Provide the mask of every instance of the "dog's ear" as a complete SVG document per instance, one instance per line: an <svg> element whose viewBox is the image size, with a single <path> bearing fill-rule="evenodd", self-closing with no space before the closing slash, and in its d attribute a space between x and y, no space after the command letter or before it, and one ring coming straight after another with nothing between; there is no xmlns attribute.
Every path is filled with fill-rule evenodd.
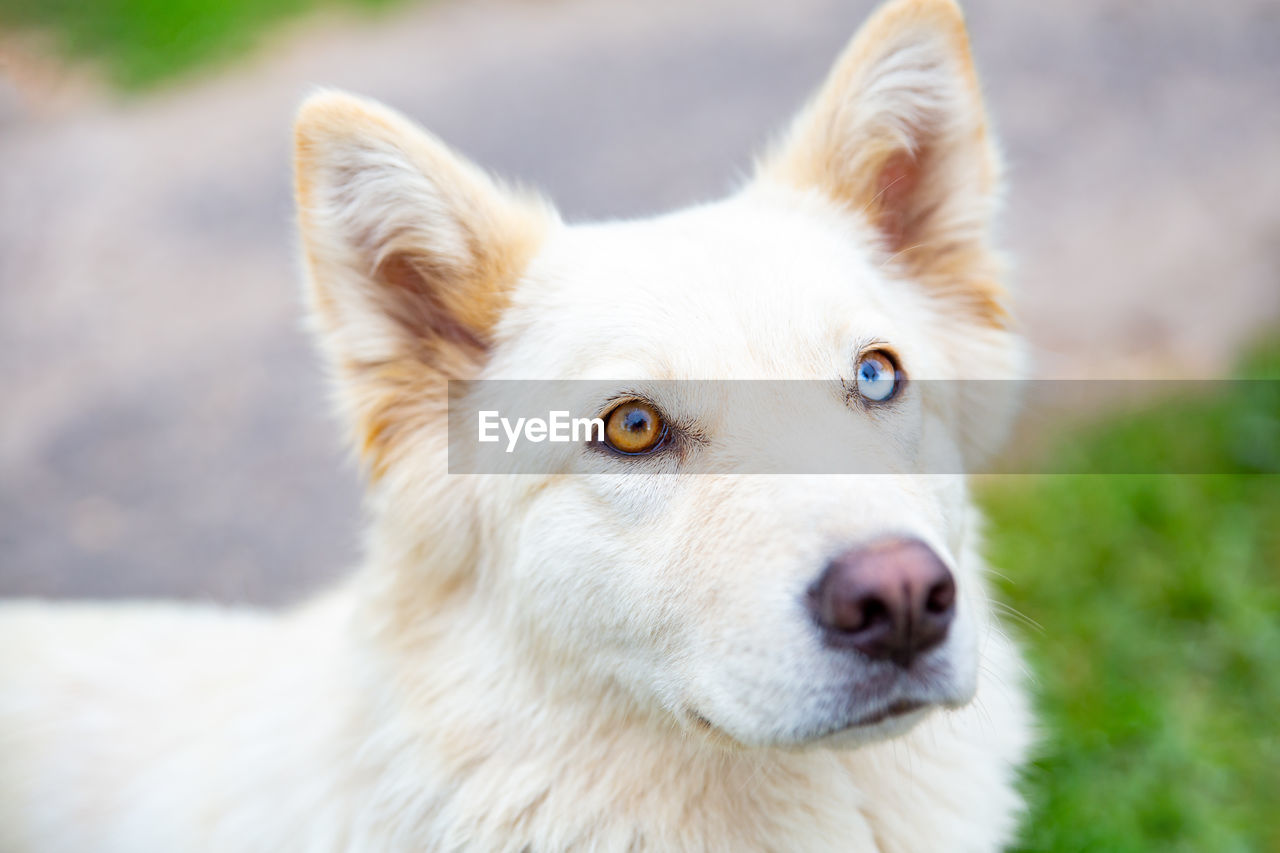
<svg viewBox="0 0 1280 853"><path fill-rule="evenodd" d="M336 93L322 93L304 102L295 124L295 180L301 235L310 276L312 312L339 383L340 398L357 431L357 440L377 473L395 440L436 414L445 399L445 379L472 376L484 361L492 330L507 301L510 291L556 218L548 206L502 189L492 179L402 116L371 102Z"/></svg>
<svg viewBox="0 0 1280 853"><path fill-rule="evenodd" d="M998 186L997 161L988 133L980 89L971 59L962 13L952 0L892 0L873 15L851 42L815 98L798 117L777 148L759 165L758 176L808 190L818 190L871 222L882 246L900 268L944 292L984 321L999 326L1007 319L987 232Z"/></svg>

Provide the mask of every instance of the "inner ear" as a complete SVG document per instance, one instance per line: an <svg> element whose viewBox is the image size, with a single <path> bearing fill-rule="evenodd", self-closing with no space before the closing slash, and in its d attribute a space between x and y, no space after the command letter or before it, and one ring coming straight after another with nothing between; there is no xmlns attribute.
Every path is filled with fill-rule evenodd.
<svg viewBox="0 0 1280 853"><path fill-rule="evenodd" d="M551 209L536 198L507 189L405 118L379 105L334 92L311 97L301 108L296 126L299 221L310 272L314 314L335 364L376 366L408 357L418 359L425 368L449 378L483 354L512 289L556 219Z"/></svg>
<svg viewBox="0 0 1280 853"><path fill-rule="evenodd" d="M382 294L388 303L384 309L389 317L399 325L402 331L421 345L433 348L440 345L459 348L467 355L477 359L488 349L488 336L483 330L474 328L463 320L453 306L448 305L443 295L449 291L449 278L453 271L431 261L429 257L398 251L390 254L380 262L375 272L375 279L383 285Z"/></svg>
<svg viewBox="0 0 1280 853"><path fill-rule="evenodd" d="M873 185L875 194L868 211L882 235L888 249L895 253L908 249L911 245L912 236L919 224L919 214L912 209L912 201L917 198L921 176L927 156L927 149L918 154L910 151L900 150L890 154L881 166Z"/></svg>

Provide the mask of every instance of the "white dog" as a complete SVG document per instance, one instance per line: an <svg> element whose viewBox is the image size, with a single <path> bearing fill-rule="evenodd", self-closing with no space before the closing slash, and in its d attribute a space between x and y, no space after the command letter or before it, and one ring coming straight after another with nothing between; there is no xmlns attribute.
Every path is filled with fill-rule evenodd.
<svg viewBox="0 0 1280 853"><path fill-rule="evenodd" d="M973 510L961 477L931 474L921 448L985 443L1001 426L956 384L915 379L1016 378L1021 362L987 232L999 178L960 12L948 0L894 0L863 27L823 87L740 192L723 201L651 220L567 227L545 202L509 192L394 112L341 94L320 94L304 104L297 122L297 192L313 310L347 421L369 472L371 525L365 565L346 583L293 612L271 613L177 605L77 606L12 603L0 608L0 852L32 851L957 851L998 849L1012 838L1020 803L1014 785L1031 729L1016 653L992 619ZM592 403L606 434L560 447L555 470L529 476L448 474L448 379L619 379L612 396ZM779 447L754 420L729 418L707 401L649 391L661 382L706 379L820 380L848 389L820 414L841 439L809 452L878 452L895 475L766 476L729 470Z"/></svg>

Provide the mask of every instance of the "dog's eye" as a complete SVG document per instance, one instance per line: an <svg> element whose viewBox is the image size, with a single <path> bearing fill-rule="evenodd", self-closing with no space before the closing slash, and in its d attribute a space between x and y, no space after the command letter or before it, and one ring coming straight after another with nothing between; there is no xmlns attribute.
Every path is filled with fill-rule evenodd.
<svg viewBox="0 0 1280 853"><path fill-rule="evenodd" d="M644 401L632 400L618 405L605 416L605 441L613 449L623 454L636 455L652 452L660 447L667 435L667 427L656 408Z"/></svg>
<svg viewBox="0 0 1280 853"><path fill-rule="evenodd" d="M898 372L891 357L883 350L873 350L863 355L856 366L856 387L859 394L865 399L872 402L885 402L896 394L900 385Z"/></svg>

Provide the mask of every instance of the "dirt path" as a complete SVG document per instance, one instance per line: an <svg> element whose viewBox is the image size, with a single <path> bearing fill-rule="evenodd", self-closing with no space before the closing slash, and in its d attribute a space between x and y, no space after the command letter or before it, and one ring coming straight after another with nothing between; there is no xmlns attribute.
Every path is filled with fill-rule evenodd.
<svg viewBox="0 0 1280 853"><path fill-rule="evenodd" d="M728 0L544 0L442 0L375 23L312 22L252 64L205 82L125 104L50 73L0 88L0 364L7 414L0 426L0 593L163 594L278 601L344 569L357 555L357 484L336 443L307 343L298 326L288 176L288 121L295 103L315 85L334 85L378 97L408 112L485 165L546 190L572 218L643 213L720 194L744 172L752 152L799 104L869 8L867 2ZM1022 317L1049 375L1210 375L1222 369L1241 340L1280 315L1280 8L1270 1L1017 3L968 2L976 53L1012 171L1005 241L1017 259Z"/></svg>

